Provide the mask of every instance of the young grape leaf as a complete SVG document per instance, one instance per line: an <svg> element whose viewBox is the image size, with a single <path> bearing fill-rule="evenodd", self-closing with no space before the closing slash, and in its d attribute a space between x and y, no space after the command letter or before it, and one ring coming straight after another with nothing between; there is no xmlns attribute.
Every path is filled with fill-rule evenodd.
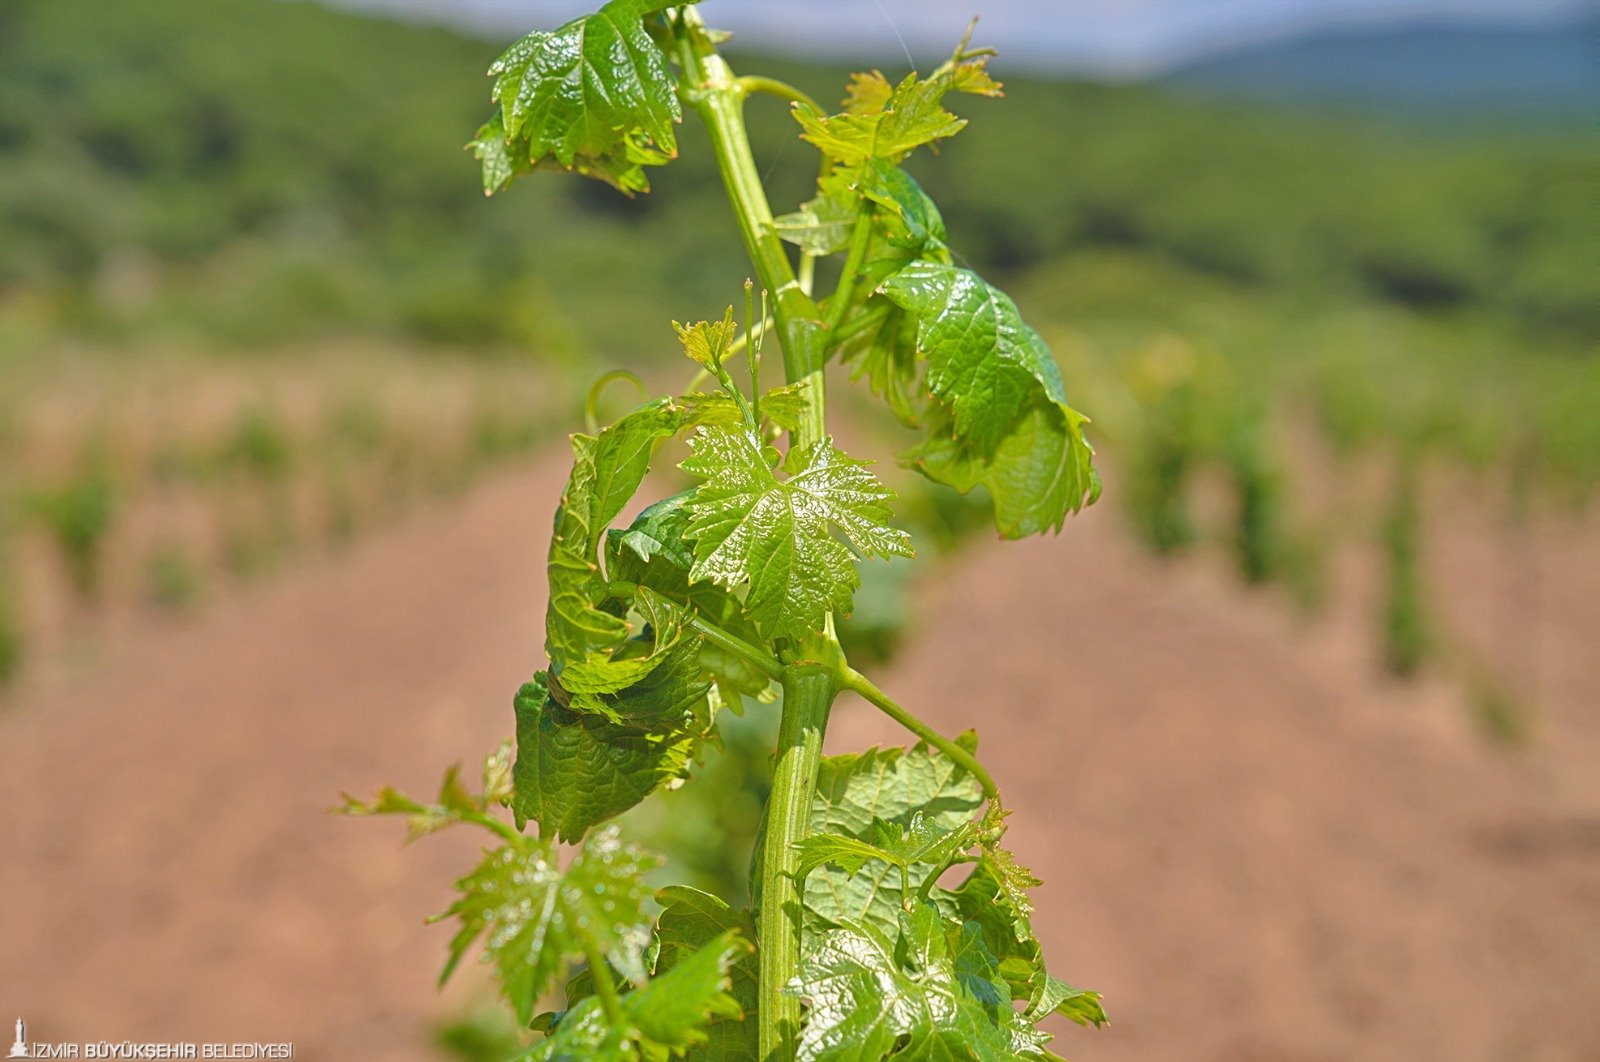
<svg viewBox="0 0 1600 1062"><path fill-rule="evenodd" d="M721 934L736 930L744 940L756 940L756 928L748 910L735 910L715 896L686 886L672 886L662 889L657 897L663 908L657 923L658 956L656 974L663 975L700 951ZM685 1057L692 1062L741 1062L758 1056L758 1022L759 972L753 951L741 956L729 969L730 984L728 990L742 1012L742 1017L713 1021L705 1027L706 1041L688 1051Z"/></svg>
<svg viewBox="0 0 1600 1062"><path fill-rule="evenodd" d="M664 54L644 27L642 19L670 5L669 0L613 0L594 14L581 16L552 31L534 31L515 43L489 68L500 112L481 129L473 146L483 163L485 191L499 190L520 170L554 165L608 181L626 193L649 190L643 167L667 163L676 155L675 123L682 119L675 84Z"/></svg>
<svg viewBox="0 0 1600 1062"><path fill-rule="evenodd" d="M747 582L746 611L764 637L795 637L821 629L827 611L849 612L859 577L849 548L830 533L836 527L861 554L880 557L913 555L907 535L889 525L891 492L870 473L867 464L846 457L825 438L805 450L791 450L783 465L788 478L780 480L759 438L753 432L701 427L691 441L692 455L681 467L702 480L688 505L696 562L689 577L709 580L730 589Z"/></svg>
<svg viewBox="0 0 1600 1062"><path fill-rule="evenodd" d="M997 525L1008 538L1059 528L1066 514L1096 500L1100 485L1092 464L1093 452L1082 431L1087 419L1066 405L1057 365L1041 337L1022 320L1012 300L971 271L940 262L919 259L883 283L884 294L917 320L917 347L927 359L927 390L947 406L950 416L935 418L928 440L902 458L931 477L963 491L982 483L995 499Z"/></svg>
<svg viewBox="0 0 1600 1062"><path fill-rule="evenodd" d="M850 874L856 874L869 861L880 860L909 873L913 866L925 864L923 878L939 875L955 857L977 842L977 820L971 820L954 829L943 828L918 811L913 813L909 825L875 818L865 839L837 833L814 833L805 837L796 845L799 855L796 873L802 880L817 867L831 864Z"/></svg>
<svg viewBox="0 0 1600 1062"><path fill-rule="evenodd" d="M531 820L540 824L541 830L569 843L578 841L593 827L637 805L652 792L683 774L695 747L696 737L688 733L663 736L609 722L600 716L575 714L550 699L542 673L520 689L515 699L517 722L517 749L512 806L519 823Z"/></svg>
<svg viewBox="0 0 1600 1062"><path fill-rule="evenodd" d="M904 254L906 262L926 252L936 261L947 260L945 224L937 207L912 177L901 168L879 159L871 159L860 168L855 182L864 197L884 210L895 223L887 228L886 239L889 244Z"/></svg>
<svg viewBox="0 0 1600 1062"><path fill-rule="evenodd" d="M863 753L825 757L820 768L809 833L857 838L884 837L885 823L905 828L918 821L914 835L951 835L969 826L984 801L977 780L936 751L921 743L911 749L871 749ZM856 922L871 925L886 933L893 933L902 909L902 877L893 860L875 856L852 871L829 865L814 866L804 882L803 899L809 924ZM914 861L907 866L906 880L913 893L944 867Z"/></svg>
<svg viewBox="0 0 1600 1062"><path fill-rule="evenodd" d="M1012 813L997 801L991 801L981 822L982 841L986 862L992 871L1012 911L1016 913L1014 929L1019 940L1032 936L1029 920L1033 910L1030 891L1043 883L1029 868L1019 863L1011 852L999 845L1007 828L1005 820Z"/></svg>
<svg viewBox="0 0 1600 1062"><path fill-rule="evenodd" d="M969 930L980 934L989 953L997 960L1000 975L1008 985L1011 999L1026 1001L1029 1020L1038 1021L1055 1011L1081 1024L1101 1025L1107 1020L1098 993L1076 989L1050 976L1046 971L1041 948L1032 930L1026 907L1017 908L1014 889L1003 881L1006 871L987 853L966 880L956 890L933 889L930 899L948 919L962 921Z"/></svg>
<svg viewBox="0 0 1600 1062"><path fill-rule="evenodd" d="M812 255L823 256L844 251L848 247L859 208L858 197L850 186L853 170L837 166L831 175L822 177L818 195L800 206L798 211L775 218L774 227L779 237Z"/></svg>
<svg viewBox="0 0 1600 1062"><path fill-rule="evenodd" d="M679 397L678 402L684 409L683 427L711 426L727 428L737 428L745 424L744 413L735 399L724 391L708 393L696 392ZM800 385L785 385L768 390L760 399L761 415L773 425L784 430L794 430L804 409L805 402Z"/></svg>
<svg viewBox="0 0 1600 1062"><path fill-rule="evenodd" d="M954 55L925 80L912 73L892 87L881 72L857 73L852 78L842 113L826 117L804 103L795 106L792 112L804 131L802 135L827 156L850 165L875 158L897 162L919 146L956 135L967 123L943 108L942 99L950 91L999 96L1001 87L986 74L987 53L967 54L965 39Z"/></svg>
<svg viewBox="0 0 1600 1062"><path fill-rule="evenodd" d="M607 547L607 568L613 579L630 582L671 599L729 633L748 642L761 642L760 634L744 615L743 604L730 592L709 582L689 583L689 573L695 560L687 535L689 516L687 507L692 491L670 497L647 508L626 531L611 530ZM770 677L743 657L727 651L704 639L699 639L699 668L714 681L722 701L737 712L742 711L741 695L769 699Z"/></svg>
<svg viewBox="0 0 1600 1062"><path fill-rule="evenodd" d="M347 815L403 815L407 817L408 841L489 812L494 805L506 803L511 793L510 761L511 757L511 741L506 741L485 759L483 767L483 791L476 795L469 793L461 783L459 764L449 768L442 779L437 799L431 804L425 804L409 797L388 786L382 787L371 802L363 802L347 793L342 794L345 803L331 810Z"/></svg>
<svg viewBox="0 0 1600 1062"><path fill-rule="evenodd" d="M730 304L726 311L724 318L717 322L700 321L689 325L683 325L676 321L672 322L687 358L707 368L721 365L730 346L734 341L737 330L733 315L733 308Z"/></svg>
<svg viewBox="0 0 1600 1062"><path fill-rule="evenodd" d="M784 990L805 1000L808 1008L796 1057L801 1062L896 1059L995 1059L1042 1058L1048 1037L1012 1009L995 963L977 933L946 924L930 904L921 904L911 913L901 913L892 936L872 925L852 923L818 933L807 944L798 976Z"/></svg>
<svg viewBox="0 0 1600 1062"><path fill-rule="evenodd" d="M955 434L985 455L992 453L1010 427L1040 392L1057 402L1065 402L1059 374L1047 346L1034 330L1025 324L1011 299L970 270L943 263L916 261L889 278L882 287L886 296L918 319L918 346L927 361L927 387L953 408Z"/></svg>
<svg viewBox="0 0 1600 1062"><path fill-rule="evenodd" d="M1101 1027L1109 1021L1103 1006L1100 993L1076 988L1046 973L1043 977L1044 986L1027 1013L1029 1019L1036 1022L1052 1014L1060 1014L1085 1027Z"/></svg>
<svg viewBox="0 0 1600 1062"><path fill-rule="evenodd" d="M563 1015L549 1036L520 1057L531 1062L631 1062L679 1057L717 1059L730 1057L696 1050L711 1045L711 1031L744 1014L739 1002L729 993L729 971L753 949L732 928L693 951L679 957L671 967L620 998L621 1025L610 1022L598 997L587 997Z"/></svg>
<svg viewBox="0 0 1600 1062"><path fill-rule="evenodd" d="M993 499L996 525L1003 537L1013 539L1060 529L1066 515L1098 500L1102 485L1093 464L1093 451L1082 430L1087 419L1071 408L1055 402L1040 401L1027 412L1000 443L992 457L983 458L954 435L948 417L935 418L928 428L927 439L899 455L902 463L963 493L981 484Z"/></svg>
<svg viewBox="0 0 1600 1062"><path fill-rule="evenodd" d="M897 162L922 145L953 136L966 126L966 122L939 105L946 88L941 82L920 81L914 73L909 75L874 109L824 116L804 103L796 105L792 112L803 129L802 137L816 146L825 156L851 165L875 157Z"/></svg>
<svg viewBox="0 0 1600 1062"><path fill-rule="evenodd" d="M798 854L795 875L802 880L819 867L830 864L847 874L855 874L866 864L876 859L891 863L897 863L891 855L872 844L843 834L829 833L813 833L805 837L795 845Z"/></svg>
<svg viewBox="0 0 1600 1062"><path fill-rule="evenodd" d="M872 391L884 400L898 420L907 427L918 428L923 424L927 399L921 386L919 366L916 353L916 322L914 318L878 294L868 300L868 309L882 308L888 312L872 328L853 337L841 347L841 361L850 368L853 379L866 378Z"/></svg>
<svg viewBox="0 0 1600 1062"><path fill-rule="evenodd" d="M610 650L627 638L630 630L624 618L599 607L607 596L607 584L597 561L598 544L607 527L633 495L645 475L656 443L679 430L682 412L665 399L642 406L595 436L573 435L574 466L556 516L548 560L549 602L547 609L546 648L553 665L559 667L588 658L590 652Z"/></svg>
<svg viewBox="0 0 1600 1062"><path fill-rule="evenodd" d="M702 679L698 662L703 638L685 626L685 610L647 586L638 586L633 605L646 622L648 634L617 649L614 654L590 653L584 660L570 662L551 680L550 691L564 706L576 712L598 714L618 723L639 727L657 734L672 734L691 724L710 684Z"/></svg>
<svg viewBox="0 0 1600 1062"><path fill-rule="evenodd" d="M525 1025L531 1018L535 1002L570 957L582 956L590 944L627 976L638 981L645 977L644 955L650 940L650 923L643 906L650 894L641 877L656 861L622 842L613 826L588 839L565 871L559 867L550 848L541 842L502 846L487 853L477 869L456 884L462 896L434 921L455 917L460 922L440 982L449 978L474 940L484 938L484 960L493 963L502 993Z"/></svg>
<svg viewBox="0 0 1600 1062"><path fill-rule="evenodd" d="M528 171L530 164L521 152L513 151L507 143L502 114L497 110L487 122L483 124L467 147L481 164L481 177L485 194L490 195L506 187L514 177Z"/></svg>
<svg viewBox="0 0 1600 1062"><path fill-rule="evenodd" d="M807 406L807 401L802 384L787 384L769 389L760 399L760 414L778 428L788 431L796 431Z"/></svg>
<svg viewBox="0 0 1600 1062"><path fill-rule="evenodd" d="M692 492L685 491L655 502L641 512L626 530L611 530L609 537L614 546L608 553L608 569L613 579L626 578L623 574L611 570L627 563L615 547L625 547L640 561L649 562L658 556L685 573L693 566L692 549L685 535L688 522L687 504Z"/></svg>

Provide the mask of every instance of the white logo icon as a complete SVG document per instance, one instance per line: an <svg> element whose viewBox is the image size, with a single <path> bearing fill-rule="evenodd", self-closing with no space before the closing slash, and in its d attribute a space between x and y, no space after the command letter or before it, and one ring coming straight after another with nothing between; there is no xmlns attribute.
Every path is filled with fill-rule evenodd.
<svg viewBox="0 0 1600 1062"><path fill-rule="evenodd" d="M19 1017L15 1023L15 1040L6 1057L9 1059L30 1058L31 1054L26 1042L24 1021Z"/></svg>

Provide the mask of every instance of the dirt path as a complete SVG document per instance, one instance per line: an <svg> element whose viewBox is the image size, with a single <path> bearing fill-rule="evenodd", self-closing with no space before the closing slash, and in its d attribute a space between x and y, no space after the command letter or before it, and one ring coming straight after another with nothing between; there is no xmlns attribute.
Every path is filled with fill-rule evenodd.
<svg viewBox="0 0 1600 1062"><path fill-rule="evenodd" d="M1096 1035L1069 1030L1058 1047L1077 1061L1198 1059L1589 1060L1600 1057L1600 808L1575 806L1541 763L1515 760L1475 739L1449 688L1397 688L1374 682L1340 632L1301 640L1270 597L1243 598L1207 571L1165 568L1134 553L1102 520L1072 524L1061 539L986 549L923 596L924 625L888 686L947 732L977 723L984 755L1017 810L1010 840L1045 881L1037 924L1061 976L1105 991L1116 1024ZM900 739L891 724L862 708L837 717L828 739L835 750ZM1000 659L992 672L950 666L950 660ZM1589 746L1590 771L1600 765L1600 748Z"/></svg>
<svg viewBox="0 0 1600 1062"><path fill-rule="evenodd" d="M1124 1059L1600 1059L1600 819L1533 770L1481 746L1429 695L1383 690L1316 641L1302 642L1271 604L1241 599L1202 573L1174 574L1137 558L1112 534L1110 510L1077 521L1060 540L977 551L924 595L920 636L884 684L949 731L978 723L987 759L1018 809L1011 839L1047 881L1038 921L1060 974L1107 991L1117 1024L1101 1033L1071 1033L1060 1046L1079 1062ZM0 721L0 1002L25 1016L38 1039L294 1039L301 1059L430 1059L419 1030L461 1002L431 988L447 934L419 917L441 908L476 839L439 836L402 850L397 829L318 814L339 790L390 782L425 789L451 759L472 760L510 729L509 692L540 662L543 543L562 460L491 481L454 512L424 515L338 564L305 569L191 625L144 633L90 680L36 695ZM839 749L900 738L864 708L840 709L830 743ZM997 665L983 674L953 661L988 655Z"/></svg>
<svg viewBox="0 0 1600 1062"><path fill-rule="evenodd" d="M397 826L321 815L342 788L363 791L385 781L427 793L454 758L472 763L510 731L510 691L538 666L543 625L543 540L566 462L557 456L539 468L490 482L457 511L428 513L355 553L346 564L306 568L192 626L157 632L119 649L118 659L87 683L36 698L0 721L0 955L0 1001L26 1016L37 1038L295 1040L302 1060L435 1058L420 1042L420 1031L445 1007L431 987L447 936L420 920L448 904L450 884L470 863L476 838L444 835L402 850Z"/></svg>

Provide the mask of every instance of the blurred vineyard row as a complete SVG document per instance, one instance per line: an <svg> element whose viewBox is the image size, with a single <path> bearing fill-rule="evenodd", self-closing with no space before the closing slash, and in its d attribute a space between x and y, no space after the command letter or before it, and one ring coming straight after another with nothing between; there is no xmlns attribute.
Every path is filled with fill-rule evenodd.
<svg viewBox="0 0 1600 1062"><path fill-rule="evenodd" d="M480 470L570 427L571 381L618 364L648 371L673 355L667 320L709 316L734 299L746 273L700 133L686 126L680 162L659 172L654 195L628 200L593 182L548 181L484 202L462 144L489 107L483 71L497 45L280 0L14 0L0 7L0 679L101 611L190 608L209 588L384 522L410 498L458 489ZM970 130L914 169L943 208L956 251L1009 289L1059 352L1074 403L1092 415L1112 479L1105 504L1121 508L1137 536L1162 555L1214 544L1231 551L1244 580L1279 583L1310 611L1328 596L1327 558L1343 541L1370 541L1386 555L1391 587L1377 627L1391 668L1413 672L1438 643L1418 569L1432 472L1445 467L1473 476L1484 502L1520 519L1586 508L1600 473L1600 380L1590 207L1597 166L1582 126L1480 127L1246 106L1149 86L1106 86L1012 78L1005 103L969 102ZM782 209L810 195L809 155L776 102L752 101L757 153ZM889 652L904 622L903 574L868 590L853 632L861 651ZM966 526L965 504L910 485L918 525L953 541ZM845 69L761 60L822 100L838 97ZM1364 485L1360 507L1323 504L1342 478Z"/></svg>
<svg viewBox="0 0 1600 1062"><path fill-rule="evenodd" d="M17 678L29 660L61 661L93 650L97 638L138 615L192 613L221 587L255 581L290 561L340 551L366 530L388 526L422 502L458 494L487 472L552 437L552 401L566 393L554 374L524 361L459 361L347 344L314 348L260 362L219 362L212 356L142 352L130 361L108 365L103 352L59 352L48 375L13 372L0 409L0 430L9 459L0 470L0 685Z"/></svg>

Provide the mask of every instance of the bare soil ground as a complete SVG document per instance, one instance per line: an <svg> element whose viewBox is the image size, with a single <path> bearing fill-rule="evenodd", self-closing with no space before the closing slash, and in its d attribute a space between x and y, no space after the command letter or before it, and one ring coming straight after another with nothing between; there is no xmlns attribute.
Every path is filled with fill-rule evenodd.
<svg viewBox="0 0 1600 1062"><path fill-rule="evenodd" d="M1206 565L1164 567L1139 557L1115 530L1109 508L1077 519L1060 539L975 549L925 587L917 636L883 684L949 732L978 725L984 754L1016 808L1011 841L1044 879L1038 922L1058 975L1105 991L1115 1024L1098 1032L1069 1031L1057 1046L1080 1062L1213 1059L1584 1060L1600 1058L1600 742L1600 672L1591 539L1576 538L1534 601L1513 601L1556 700L1533 747L1513 755L1479 741L1443 683L1400 688L1375 679L1365 634L1340 618L1305 635L1271 597L1244 595ZM423 1030L475 990L470 981L440 998L432 982L449 931L420 920L443 907L477 840L446 835L401 848L399 826L320 815L342 787L363 791L383 781L426 790L450 760L473 761L510 729L510 693L541 661L544 539L566 462L559 456L488 482L453 510L422 514L338 561L308 566L186 622L129 633L92 673L32 688L0 721L0 1005L25 1016L37 1039L295 1040L299 1059L432 1059ZM902 738L863 705L841 705L829 741L836 750ZM1440 553L1445 584L1477 580L1481 554L1470 541ZM1455 607L1469 620L1481 609L1471 588Z"/></svg>

